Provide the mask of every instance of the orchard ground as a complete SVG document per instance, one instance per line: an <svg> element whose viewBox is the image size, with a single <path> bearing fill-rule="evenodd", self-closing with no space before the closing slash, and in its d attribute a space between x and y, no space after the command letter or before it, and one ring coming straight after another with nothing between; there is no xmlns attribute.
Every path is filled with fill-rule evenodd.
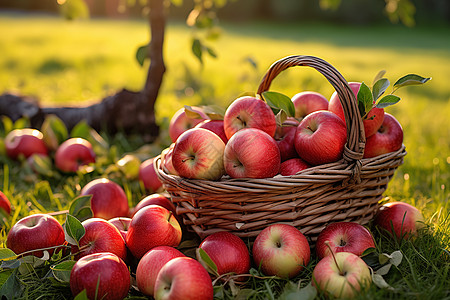
<svg viewBox="0 0 450 300"><path fill-rule="evenodd" d="M166 36L165 57L168 68L157 104L157 118L161 125L162 135L158 143L148 147L148 155L156 155L167 141L167 122L175 111L184 105L218 105L224 108L243 92L255 92L265 71L275 60L291 54L313 55L325 59L337 68L348 81L363 81L370 85L376 73L383 69L391 83L405 74L412 73L434 78L422 87L407 87L397 93L403 100L386 110L396 116L403 127L407 154L404 164L398 169L385 194L386 200L410 202L422 211L432 233L423 233L418 239L399 243L383 237L375 232L377 246L386 254L400 249L404 255L403 263L385 278L395 289L394 292L373 287L360 298L431 299L449 299L450 243L449 197L450 171L450 86L447 81L450 76L450 40L445 38L450 30L448 26L426 26L420 24L414 28L390 25L357 28L344 26L316 24L274 24L262 23L223 24L221 38L208 44L219 54L217 60L205 56L203 67L190 54L191 31L182 23L169 23ZM137 47L148 42L148 27L146 21L115 21L100 19L69 22L53 16L10 14L1 13L0 18L0 48L2 52L0 59L0 92L15 92L35 96L45 105L82 105L102 98L124 87L135 90L140 89L145 80L146 68L140 68L134 57ZM1 158L0 189L8 195L15 209L1 237L3 247L9 227L19 219L33 212L51 212L65 210L84 184L100 173L95 173L47 179L41 177L35 185L36 176L24 169L17 163ZM304 90L316 91L329 98L333 91L331 85L314 69L296 67L283 72L273 83L272 89L290 96ZM312 268L317 261L313 260L306 271L292 281L274 279L252 280L240 290L241 295L253 298L276 298L296 286L304 287L309 282ZM33 273L22 279L29 298L40 294L62 299L70 297L65 287L38 281ZM143 145L139 138L119 136L107 139L116 156L134 150ZM111 176L124 186L132 207L146 194L138 184L121 177L109 169ZM230 289L225 289L222 299L231 295Z"/></svg>

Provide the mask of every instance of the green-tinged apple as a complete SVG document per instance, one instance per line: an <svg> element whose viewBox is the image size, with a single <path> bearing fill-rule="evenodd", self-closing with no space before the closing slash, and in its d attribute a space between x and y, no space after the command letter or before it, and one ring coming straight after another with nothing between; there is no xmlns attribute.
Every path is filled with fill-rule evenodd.
<svg viewBox="0 0 450 300"><path fill-rule="evenodd" d="M182 233L180 225L174 215L164 207L157 205L148 205L137 211L133 217L128 230L126 244L134 256L139 259L152 248L159 246L168 246L177 247L181 241Z"/></svg>
<svg viewBox="0 0 450 300"><path fill-rule="evenodd" d="M159 272L155 283L154 292L156 300L207 300L211 300L214 298L213 293L213 287L211 279L205 268L195 259L188 257L179 257L171 260L164 265Z"/></svg>
<svg viewBox="0 0 450 300"><path fill-rule="evenodd" d="M280 174L283 176L287 176L294 175L301 171L311 167L309 164L300 158L292 158L290 159L285 161L281 163L280 170Z"/></svg>
<svg viewBox="0 0 450 300"><path fill-rule="evenodd" d="M291 278L299 274L310 261L310 246L305 236L294 226L286 224L274 224L267 227L258 234L256 238L252 249L254 262L256 266L261 268L262 272L267 275L275 275L284 278Z"/></svg>
<svg viewBox="0 0 450 300"><path fill-rule="evenodd" d="M128 216L129 210L128 199L122 187L113 181L106 178L99 178L91 181L82 188L80 195L92 195L90 203L94 218L95 217L102 218L107 220L116 217L124 217Z"/></svg>
<svg viewBox="0 0 450 300"><path fill-rule="evenodd" d="M294 104L295 110L295 118L303 118L309 114L316 111L323 110L328 110L328 100L321 94L317 92L309 91L306 91L295 94L291 99Z"/></svg>
<svg viewBox="0 0 450 300"><path fill-rule="evenodd" d="M226 145L228 139L225 133L224 126L224 121L222 120L205 120L195 126L197 128L202 128L210 130L218 135Z"/></svg>
<svg viewBox="0 0 450 300"><path fill-rule="evenodd" d="M169 130L168 128L170 138L174 143L180 135L185 131L194 127L199 123L209 118L199 109L192 108L195 112L199 114L199 118L191 118L186 115L185 108L181 108L173 115L169 124Z"/></svg>
<svg viewBox="0 0 450 300"><path fill-rule="evenodd" d="M299 157L295 149L294 143L296 130L299 123L296 119L291 119L285 121L281 126L277 126L277 129L274 137L278 145L280 152L281 157L281 161L283 162L289 159Z"/></svg>
<svg viewBox="0 0 450 300"><path fill-rule="evenodd" d="M374 224L385 232L389 232L391 235L395 235L398 239L407 238L417 235L417 230L424 226L424 218L420 210L410 204L403 202L390 202L381 206L374 220Z"/></svg>
<svg viewBox="0 0 450 300"><path fill-rule="evenodd" d="M221 231L211 234L202 241L199 247L205 251L217 267L217 274L222 275L228 273L241 274L245 274L249 272L250 266L250 255L247 246L241 238L230 232ZM201 262L207 269L207 264L203 263L200 255L197 255L197 260Z"/></svg>
<svg viewBox="0 0 450 300"><path fill-rule="evenodd" d="M126 154L119 160L118 160L116 164L121 171L126 177L128 179L134 179L138 178L139 174L139 168L141 164L141 160L135 155L131 154Z"/></svg>
<svg viewBox="0 0 450 300"><path fill-rule="evenodd" d="M224 154L225 144L218 135L209 130L201 128L194 128L188 130L181 134L175 143L172 156L172 164L179 176L192 179L217 180L221 178L225 174L224 161Z"/></svg>
<svg viewBox="0 0 450 300"><path fill-rule="evenodd" d="M140 260L137 266L136 273L136 283L139 291L148 296L154 296L154 288L156 279L159 272L164 265L171 260L178 257L185 257L185 255L174 247L166 246L158 246L148 251Z"/></svg>
<svg viewBox="0 0 450 300"><path fill-rule="evenodd" d="M321 291L336 298L349 299L353 298L360 292L370 286L372 278L368 267L364 261L358 256L349 252L338 252L333 255L329 255L320 260L313 270L313 275L312 284Z"/></svg>
<svg viewBox="0 0 450 300"><path fill-rule="evenodd" d="M45 144L43 138L43 134L39 130L30 128L26 128L22 129L15 129L9 132L5 138L4 142L7 156L13 159L18 159L19 155L23 155L26 159L33 154L37 154L48 155L48 150Z"/></svg>
<svg viewBox="0 0 450 300"><path fill-rule="evenodd" d="M123 260L127 260L127 249L121 233L114 225L103 219L97 218L90 218L82 222L82 224L85 229L85 234L79 241L79 247L76 245L71 245L71 251L75 259L77 260L87 255L95 253L106 252L110 252L118 256Z"/></svg>
<svg viewBox="0 0 450 300"><path fill-rule="evenodd" d="M238 131L245 128L256 128L265 131L269 136L273 137L277 127L275 115L267 103L260 99L248 96L241 97L233 101L228 107L224 116L224 128L227 138L229 139Z"/></svg>
<svg viewBox="0 0 450 300"><path fill-rule="evenodd" d="M233 135L225 146L224 159L225 170L228 175L233 178L266 178L273 177L279 173L281 161L280 151L274 138L265 132L255 128L245 128L237 132Z"/></svg>
<svg viewBox="0 0 450 300"><path fill-rule="evenodd" d="M364 153L364 158L370 158L374 157L399 150L402 146L403 140L403 130L399 122L395 118L395 117L388 113L385 113L383 122L381 126L375 134L367 138Z"/></svg>
<svg viewBox="0 0 450 300"><path fill-rule="evenodd" d="M172 201L171 202L170 195L167 193L153 193L155 194L148 195L138 202L138 203L131 212L131 217L133 217L135 213L145 206L154 205L159 205L165 208L171 212L172 212L172 214L176 216L176 208Z"/></svg>
<svg viewBox="0 0 450 300"><path fill-rule="evenodd" d="M55 153L55 164L56 168L63 172L72 173L77 171L80 166L87 165L96 162L96 156L93 150L91 143L85 139L81 138L71 138L66 140L60 144Z"/></svg>
<svg viewBox="0 0 450 300"><path fill-rule="evenodd" d="M2 211L5 216L9 216L11 212L11 204L9 200L6 196L1 190L0 192L0 210Z"/></svg>
<svg viewBox="0 0 450 300"><path fill-rule="evenodd" d="M121 258L114 254L106 252L89 254L83 257L75 263L70 274L69 284L73 296L76 296L84 290L86 290L86 294L89 299L118 300L124 299L128 294L131 285L130 274L127 266Z"/></svg>
<svg viewBox="0 0 450 300"><path fill-rule="evenodd" d="M327 111L317 111L308 115L302 120L297 128L294 144L297 152L300 157L308 163L314 166L329 163L336 162L342 158L344 149L347 139L347 134L344 122L334 113Z"/></svg>
<svg viewBox="0 0 450 300"><path fill-rule="evenodd" d="M366 139L377 132L378 129L381 125L383 121L384 115L384 108L379 108L373 107L369 112L366 117L363 121L364 130ZM334 113L340 117L344 122L346 127L346 122L344 112L339 98L336 91L331 96L328 107L328 110ZM360 82L350 82L348 83L354 94L356 98L361 84Z"/></svg>
<svg viewBox="0 0 450 300"><path fill-rule="evenodd" d="M38 257L42 257L44 253L42 250L33 252L32 250L54 247L63 245L65 241L65 236L63 228L56 218L50 215L41 213L39 214L30 215L21 219L13 225L8 234L6 244L7 248L11 249L15 253L19 255L27 251L26 255L33 255ZM47 250L51 256L55 252L55 248Z"/></svg>
<svg viewBox="0 0 450 300"><path fill-rule="evenodd" d="M361 256L364 252L366 250L370 248L375 248L374 240L370 232L363 226L354 222L338 222L330 224L320 232L316 242L316 252L319 259L331 254L330 249L335 253L342 252L350 252L356 255Z"/></svg>
<svg viewBox="0 0 450 300"><path fill-rule="evenodd" d="M155 157L148 159L141 163L140 167L139 168L139 178L142 182L146 190L151 192L153 193L158 191L162 189L162 183L158 176L154 167L154 161Z"/></svg>

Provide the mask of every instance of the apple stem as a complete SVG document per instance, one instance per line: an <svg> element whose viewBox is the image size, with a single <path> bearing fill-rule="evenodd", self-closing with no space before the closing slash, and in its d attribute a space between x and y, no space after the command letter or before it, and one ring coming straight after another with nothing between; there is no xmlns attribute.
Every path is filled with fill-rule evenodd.
<svg viewBox="0 0 450 300"><path fill-rule="evenodd" d="M167 220L169 223L171 216L172 218L173 212L171 211L169 211L169 215Z"/></svg>
<svg viewBox="0 0 450 300"><path fill-rule="evenodd" d="M333 250L330 245L329 241L325 241L325 244L328 248L331 253L332 256L337 268L338 268L340 275L344 275L344 273L341 269L336 259L335 254Z"/></svg>

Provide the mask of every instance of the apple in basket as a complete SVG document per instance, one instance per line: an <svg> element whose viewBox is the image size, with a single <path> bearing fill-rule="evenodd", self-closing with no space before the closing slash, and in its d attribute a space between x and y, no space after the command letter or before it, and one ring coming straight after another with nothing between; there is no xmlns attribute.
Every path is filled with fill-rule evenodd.
<svg viewBox="0 0 450 300"><path fill-rule="evenodd" d="M71 173L72 172L76 172L80 166L90 164L96 162L96 156L93 150L91 143L85 139L81 138L71 138L66 140L60 144L55 153L55 164L56 168L63 172Z"/></svg>
<svg viewBox="0 0 450 300"><path fill-rule="evenodd" d="M332 255L326 256L320 260L313 270L312 284L321 291L336 298L343 299L350 299L357 295L360 291L369 287L372 279L369 269L365 262L358 256L349 252L339 252Z"/></svg>
<svg viewBox="0 0 450 300"><path fill-rule="evenodd" d="M228 139L225 133L224 126L224 121L222 120L205 120L195 126L195 128L202 128L210 130L215 133L222 139L225 144L227 143Z"/></svg>
<svg viewBox="0 0 450 300"><path fill-rule="evenodd" d="M366 119L363 122L364 129L365 133L365 137L367 138L376 133L378 129L381 125L383 121L384 115L384 109L373 107L369 112ZM345 118L343 108L336 91L331 96L329 103L328 110L335 113L337 115L343 120L345 125ZM357 96L361 83L357 82L348 82L349 85L353 92L355 96Z"/></svg>
<svg viewBox="0 0 450 300"><path fill-rule="evenodd" d="M224 162L226 173L233 178L266 178L273 177L279 173L281 161L280 151L274 138L262 130L255 128L246 128L238 131L231 137L225 147L224 156Z"/></svg>
<svg viewBox="0 0 450 300"><path fill-rule="evenodd" d="M296 119L289 119L284 122L281 126L279 124L274 137L278 145L280 152L281 157L281 161L283 162L289 159L299 157L295 149L294 142L296 130L299 123Z"/></svg>
<svg viewBox="0 0 450 300"><path fill-rule="evenodd" d="M335 114L331 112L322 110L314 112L308 115L302 120L297 128L294 144L297 152L300 157L308 163L312 165L318 165L335 162L342 158L343 152L347 139L347 134L344 122Z"/></svg>
<svg viewBox="0 0 450 300"><path fill-rule="evenodd" d="M385 113L383 122L381 126L376 133L369 137L366 142L364 153L364 158L371 158L380 155L392 152L399 150L402 146L403 140L403 132L402 128L400 124L395 118L395 117L388 113Z"/></svg>
<svg viewBox="0 0 450 300"><path fill-rule="evenodd" d="M175 145L175 143L172 143L169 147L165 149L161 152L162 162L162 168L165 173L173 175L179 175L173 166L172 159L173 153L173 149Z"/></svg>
<svg viewBox="0 0 450 300"><path fill-rule="evenodd" d="M173 215L176 215L176 208L172 201L171 202L170 195L167 193L153 193L155 194L148 195L138 202L138 203L134 208L131 213L131 217L135 215L137 211L138 211L142 208L149 205L159 205L163 207L172 212Z"/></svg>
<svg viewBox="0 0 450 300"><path fill-rule="evenodd" d="M170 138L174 143L180 135L187 130L192 128L204 120L209 118L199 109L192 108L193 111L199 115L199 118L190 118L186 113L184 108L180 108L172 117L168 129Z"/></svg>
<svg viewBox="0 0 450 300"><path fill-rule="evenodd" d="M255 265L266 275L274 275L285 278L291 278L299 274L310 261L310 246L305 236L296 227L286 224L274 224L267 227L258 234L255 240L252 251Z"/></svg>
<svg viewBox="0 0 450 300"><path fill-rule="evenodd" d="M363 226L354 222L337 222L330 224L320 232L316 242L316 250L318 258L321 259L326 256L331 254L331 250L335 253L342 252L350 252L356 255L361 256L366 249L371 248L375 248L374 240L370 232Z"/></svg>
<svg viewBox="0 0 450 300"><path fill-rule="evenodd" d="M316 111L323 110L328 110L328 100L321 94L316 92L310 91L306 91L295 94L291 99L294 104L295 110L295 118L303 118L309 114Z"/></svg>
<svg viewBox="0 0 450 300"><path fill-rule="evenodd" d="M44 141L42 132L36 129L28 128L23 129L15 129L9 132L5 138L4 142L7 155L12 159L16 159L20 156L18 155L22 155L26 158L30 157L33 154L37 154L48 155L48 150L46 146Z"/></svg>
<svg viewBox="0 0 450 300"><path fill-rule="evenodd" d="M275 116L272 110L267 103L260 99L248 96L235 99L228 107L224 116L224 128L227 138L229 139L238 131L244 128L256 128L266 132L269 136L273 137L275 133L277 125Z"/></svg>
<svg viewBox="0 0 450 300"><path fill-rule="evenodd" d="M154 193L162 189L162 183L157 174L155 169L154 168L154 157L146 160L141 163L139 169L139 174L138 172L139 179L143 184L146 190L151 192Z"/></svg>
<svg viewBox="0 0 450 300"><path fill-rule="evenodd" d="M203 128L194 128L188 130L181 134L175 143L172 156L172 164L179 176L193 179L216 180L220 179L225 174L224 163L224 154L225 144L219 136L211 131Z"/></svg>
<svg viewBox="0 0 450 300"><path fill-rule="evenodd" d="M310 167L310 165L300 158L292 158L281 163L280 170L280 174L284 176L294 175L301 171Z"/></svg>

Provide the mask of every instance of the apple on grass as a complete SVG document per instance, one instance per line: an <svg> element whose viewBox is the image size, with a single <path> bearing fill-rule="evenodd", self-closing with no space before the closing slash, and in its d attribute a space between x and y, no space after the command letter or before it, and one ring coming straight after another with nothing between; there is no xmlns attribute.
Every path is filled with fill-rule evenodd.
<svg viewBox="0 0 450 300"><path fill-rule="evenodd" d="M275 275L284 278L291 278L299 274L310 261L310 246L305 236L294 226L286 224L274 224L267 227L258 234L255 240L252 251L253 253L253 259L257 267L260 267L263 273L270 276Z"/></svg>
<svg viewBox="0 0 450 300"><path fill-rule="evenodd" d="M142 208L149 205L159 205L165 208L171 212L172 212L172 214L176 216L176 208L172 201L171 202L170 195L167 193L153 193L155 194L148 195L138 202L138 203L131 212L131 217L133 217L136 213L138 211Z"/></svg>
<svg viewBox="0 0 450 300"><path fill-rule="evenodd" d="M9 132L5 138L4 142L7 156L13 159L18 159L19 156L22 155L27 158L33 154L37 154L48 155L48 150L43 139L43 134L39 130L30 128L25 128L23 129L15 129Z"/></svg>
<svg viewBox="0 0 450 300"><path fill-rule="evenodd" d="M83 257L75 263L70 274L69 284L73 296L75 297L84 290L86 290L86 294L89 299L120 300L126 297L130 288L130 274L127 266L121 258L114 254L106 252L94 253Z"/></svg>
<svg viewBox="0 0 450 300"><path fill-rule="evenodd" d="M162 183L158 176L157 175L156 171L154 168L154 161L155 157L148 159L141 163L138 174L140 180L143 184L146 190L154 193L162 189Z"/></svg>
<svg viewBox="0 0 450 300"><path fill-rule="evenodd" d="M92 195L90 203L94 218L95 217L102 218L107 220L116 217L124 217L128 216L129 210L128 199L122 187L113 181L106 178L98 178L100 179L95 179L86 184L82 189L80 195L84 196L88 195Z"/></svg>
<svg viewBox="0 0 450 300"><path fill-rule="evenodd" d="M145 253L151 249L158 246L168 246L177 247L181 240L182 233L180 225L173 214L164 207L157 205L148 205L137 211L133 217L128 230L126 241L128 248L132 252L133 256L139 259L143 257Z"/></svg>
<svg viewBox="0 0 450 300"><path fill-rule="evenodd" d="M240 130L233 135L225 146L224 159L225 170L228 175L233 178L266 178L273 177L279 173L281 161L280 151L274 138L265 132L256 128L246 128Z"/></svg>
<svg viewBox="0 0 450 300"><path fill-rule="evenodd" d="M247 246L241 238L230 232L220 231L222 232L217 232L210 235L203 240L199 246L202 249L207 253L210 259L214 262L217 267L217 272L219 276L227 273L242 274L248 273L250 268L250 255ZM207 269L207 265L202 261L201 257L197 252L197 260L201 262Z"/></svg>
<svg viewBox="0 0 450 300"><path fill-rule="evenodd" d="M156 279L159 272L164 265L171 260L178 257L185 257L185 255L174 247L166 246L157 246L146 253L140 260L137 266L136 273L136 282L137 286L141 292L145 295L150 296L154 296L154 288Z"/></svg>
<svg viewBox="0 0 450 300"><path fill-rule="evenodd" d="M233 101L228 107L224 116L224 128L227 138L229 139L238 131L245 128L256 128L266 132L269 136L273 137L277 127L275 115L267 103L260 99L248 96L241 97Z"/></svg>
<svg viewBox="0 0 450 300"><path fill-rule="evenodd" d="M311 167L310 165L300 158L291 158L281 163L280 170L280 174L283 176L287 176L294 175L301 171Z"/></svg>
<svg viewBox="0 0 450 300"><path fill-rule="evenodd" d="M294 143L296 130L299 123L296 119L286 120L281 126L277 126L277 130L274 136L279 148L281 157L281 161L283 162L289 159L299 157L295 149Z"/></svg>
<svg viewBox="0 0 450 300"><path fill-rule="evenodd" d="M383 121L385 112L383 108L379 108L373 107L369 112L366 117L363 121L364 130L366 139L376 133L378 129L381 125ZM346 122L344 112L339 98L336 91L331 96L328 107L328 110L334 113L340 117L343 121L346 127ZM354 94L356 98L361 84L360 82L350 82L348 83Z"/></svg>
<svg viewBox="0 0 450 300"><path fill-rule="evenodd" d="M399 240L417 235L417 230L424 226L424 218L421 212L416 207L404 202L390 202L381 206L376 216L375 217L374 224L385 232L395 236Z"/></svg>
<svg viewBox="0 0 450 300"><path fill-rule="evenodd" d="M175 143L172 156L172 164L179 176L192 179L217 180L221 178L225 174L224 163L224 154L225 144L218 135L209 130L201 128L194 128L188 130L181 134Z"/></svg>
<svg viewBox="0 0 450 300"><path fill-rule="evenodd" d="M312 278L312 284L321 291L336 298L349 299L353 298L361 291L369 287L372 280L371 274L367 265L359 256L349 252L339 252L332 255L326 256L320 260L313 270Z"/></svg>
<svg viewBox="0 0 450 300"><path fill-rule="evenodd" d="M385 113L383 122L381 126L376 133L371 136L367 138L365 147L364 152L364 158L370 158L374 157L399 150L402 146L403 142L403 130L399 122L395 118L395 117L388 113Z"/></svg>
<svg viewBox="0 0 450 300"><path fill-rule="evenodd" d="M96 162L96 156L93 150L90 142L85 139L81 138L71 138L64 141L57 149L55 153L55 164L56 168L63 172L72 173L76 172L82 165L87 165Z"/></svg>
<svg viewBox="0 0 450 300"><path fill-rule="evenodd" d="M170 122L168 132L169 130L169 136L174 143L180 135L187 130L193 128L199 123L209 118L201 111L199 109L193 108L191 109L195 112L199 114L199 118L190 118L186 113L184 108L180 108L172 117Z"/></svg>
<svg viewBox="0 0 450 300"><path fill-rule="evenodd" d="M10 215L11 211L11 204L9 200L6 196L1 190L0 192L0 210L5 216L5 217Z"/></svg>
<svg viewBox="0 0 450 300"><path fill-rule="evenodd" d="M320 232L316 242L316 250L318 258L321 259L326 256L331 254L331 250L335 253L342 252L350 252L356 255L361 256L367 248L375 248L374 240L370 232L363 226L354 222L337 222L330 224Z"/></svg>
<svg viewBox="0 0 450 300"><path fill-rule="evenodd" d="M141 164L141 160L135 155L131 154L125 154L121 159L116 162L116 164L121 171L126 177L128 179L132 180L138 178L139 174L139 168Z"/></svg>
<svg viewBox="0 0 450 300"><path fill-rule="evenodd" d="M82 224L85 229L85 235L79 240L79 247L76 245L71 245L71 251L75 258L77 260L87 255L95 253L106 252L110 252L118 256L123 260L127 260L127 249L122 235L114 225L103 219L97 218L90 218L82 222Z"/></svg>
<svg viewBox="0 0 450 300"><path fill-rule="evenodd" d="M209 120L209 119L203 121L195 126L195 128L202 128L207 129L213 132L219 136L225 144L227 143L228 139L225 133L224 126L224 121L222 120Z"/></svg>
<svg viewBox="0 0 450 300"><path fill-rule="evenodd" d="M341 159L343 155L344 147L347 141L347 134L344 122L334 113L327 111L317 111L308 115L302 120L297 128L294 144L298 154L303 160L312 165L318 165L335 162Z"/></svg>
<svg viewBox="0 0 450 300"><path fill-rule="evenodd" d="M155 282L154 291L155 299L158 300L166 299L177 300L211 300L214 298L213 293L213 287L211 279L208 272L206 270L197 260L189 257L178 257L169 261L163 266L158 274Z"/></svg>
<svg viewBox="0 0 450 300"><path fill-rule="evenodd" d="M294 105L295 109L295 118L304 118L309 114L316 111L323 110L328 110L328 100L321 94L316 92L310 91L305 91L295 94L291 99Z"/></svg>

